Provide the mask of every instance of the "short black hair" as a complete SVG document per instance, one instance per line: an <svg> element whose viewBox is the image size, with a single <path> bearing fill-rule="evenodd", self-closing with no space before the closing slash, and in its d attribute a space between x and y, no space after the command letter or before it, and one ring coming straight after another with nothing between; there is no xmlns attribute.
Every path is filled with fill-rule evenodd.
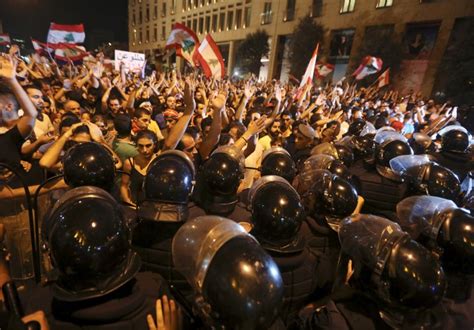
<svg viewBox="0 0 474 330"><path fill-rule="evenodd" d="M118 114L114 119L114 124L115 130L116 130L119 137L125 137L130 135L131 133L132 126L131 122L131 118L128 115L124 114Z"/></svg>
<svg viewBox="0 0 474 330"><path fill-rule="evenodd" d="M200 127L201 125L201 131L205 131L205 128L212 125L212 118L208 117L204 118L201 122Z"/></svg>
<svg viewBox="0 0 474 330"><path fill-rule="evenodd" d="M63 128L71 127L73 125L77 123L81 122L79 118L77 116L73 115L64 115L62 120L60 123L59 128L59 132L61 132Z"/></svg>

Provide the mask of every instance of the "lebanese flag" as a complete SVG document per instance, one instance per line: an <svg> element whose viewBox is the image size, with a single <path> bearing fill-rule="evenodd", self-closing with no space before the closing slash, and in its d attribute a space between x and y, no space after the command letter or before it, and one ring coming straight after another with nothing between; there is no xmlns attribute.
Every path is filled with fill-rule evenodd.
<svg viewBox="0 0 474 330"><path fill-rule="evenodd" d="M210 34L208 34L203 41L195 53L194 60L199 62L207 78L213 77L216 79L222 79L225 74L225 67L223 59L219 49Z"/></svg>
<svg viewBox="0 0 474 330"><path fill-rule="evenodd" d="M37 53L40 55L53 52L56 46L48 45L32 38L31 41L34 49L36 53Z"/></svg>
<svg viewBox="0 0 474 330"><path fill-rule="evenodd" d="M319 46L318 42L314 51L303 76L299 87L300 87L301 90L305 85L312 83L315 70L316 63Z"/></svg>
<svg viewBox="0 0 474 330"><path fill-rule="evenodd" d="M329 73L333 72L335 67L333 64L329 64L329 63L324 64L318 63L320 64L316 64L316 68L315 71L316 77L320 79L326 77Z"/></svg>
<svg viewBox="0 0 474 330"><path fill-rule="evenodd" d="M370 56L366 56L360 65L353 74L354 75L356 80L360 80L364 78L369 75L379 72L381 70L383 63L382 59L375 57Z"/></svg>
<svg viewBox="0 0 474 330"><path fill-rule="evenodd" d="M387 68L377 79L378 84L378 88L381 88L389 84L390 83L389 78L389 76L390 68Z"/></svg>
<svg viewBox="0 0 474 330"><path fill-rule="evenodd" d="M7 45L11 43L11 40L9 34L0 34L0 45Z"/></svg>
<svg viewBox="0 0 474 330"><path fill-rule="evenodd" d="M74 62L78 62L80 61L85 57L89 55L89 54L83 46L79 46L75 45L61 43L59 46L60 48L55 49L55 58L60 61L68 62L70 61Z"/></svg>
<svg viewBox="0 0 474 330"><path fill-rule="evenodd" d="M183 57L192 67L196 67L196 63L194 59L194 55L196 51L199 46L199 40L195 33L190 29L183 24L179 23L174 23L172 29L167 40L165 48L176 48L176 55Z"/></svg>
<svg viewBox="0 0 474 330"><path fill-rule="evenodd" d="M67 44L83 43L85 39L85 35L84 28L83 24L73 25L64 25L53 23L51 23L47 38L47 44L52 44L69 43Z"/></svg>

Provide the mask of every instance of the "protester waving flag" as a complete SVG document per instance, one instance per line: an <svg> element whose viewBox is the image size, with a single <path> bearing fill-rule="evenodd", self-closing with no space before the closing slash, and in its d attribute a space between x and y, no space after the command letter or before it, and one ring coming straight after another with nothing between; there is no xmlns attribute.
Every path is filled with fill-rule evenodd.
<svg viewBox="0 0 474 330"><path fill-rule="evenodd" d="M208 78L213 77L218 80L223 78L225 74L225 67L223 59L218 47L214 41L210 34L208 34L199 47L195 55L195 60L198 60L202 68L204 73Z"/></svg>
<svg viewBox="0 0 474 330"><path fill-rule="evenodd" d="M309 84L312 83L315 70L316 63L319 46L319 43L318 43L309 62L307 67L300 84L300 89L305 88L303 87Z"/></svg>
<svg viewBox="0 0 474 330"><path fill-rule="evenodd" d="M83 24L73 25L66 25L51 23L47 38L47 44L56 44L65 43L70 44L83 43L85 39L85 35L84 28Z"/></svg>
<svg viewBox="0 0 474 330"><path fill-rule="evenodd" d="M362 61L360 65L353 74L354 75L356 80L360 80L364 78L369 75L379 72L381 70L383 63L382 59L375 57L370 56L366 56Z"/></svg>
<svg viewBox="0 0 474 330"><path fill-rule="evenodd" d="M0 45L7 45L11 43L11 40L8 34L0 34Z"/></svg>
<svg viewBox="0 0 474 330"><path fill-rule="evenodd" d="M332 64L327 63L325 64L318 63L317 65L316 63L315 75L316 73L316 78L318 78L320 79L325 77L330 73L333 71L335 66Z"/></svg>
<svg viewBox="0 0 474 330"><path fill-rule="evenodd" d="M389 84L390 83L389 78L390 68L387 68L377 79L379 89Z"/></svg>
<svg viewBox="0 0 474 330"><path fill-rule="evenodd" d="M55 47L56 46L48 45L37 40L32 38L31 41L34 49L36 53L40 54L38 55L43 55L48 53L52 53L54 51Z"/></svg>
<svg viewBox="0 0 474 330"><path fill-rule="evenodd" d="M59 44L59 48L55 50L55 58L60 61L67 62L71 61L73 62L77 62L81 61L84 57L88 56L89 54L84 47L76 45L63 44Z"/></svg>
<svg viewBox="0 0 474 330"><path fill-rule="evenodd" d="M184 25L179 23L175 23L170 34L166 43L166 48L175 48L177 55L182 57L193 67L197 66L194 60L194 56L195 52L199 46L199 41L195 33Z"/></svg>

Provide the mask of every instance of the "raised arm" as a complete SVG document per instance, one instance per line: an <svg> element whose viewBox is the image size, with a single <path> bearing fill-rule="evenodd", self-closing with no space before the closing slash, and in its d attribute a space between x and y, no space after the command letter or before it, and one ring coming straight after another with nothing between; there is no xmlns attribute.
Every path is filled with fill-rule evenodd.
<svg viewBox="0 0 474 330"><path fill-rule="evenodd" d="M34 126L37 115L37 111L35 107L24 90L16 79L16 71L17 61L12 56L3 54L5 55L0 56L0 78L3 79L10 88L24 112L24 115L17 121L17 127L21 135L25 138L29 136Z"/></svg>

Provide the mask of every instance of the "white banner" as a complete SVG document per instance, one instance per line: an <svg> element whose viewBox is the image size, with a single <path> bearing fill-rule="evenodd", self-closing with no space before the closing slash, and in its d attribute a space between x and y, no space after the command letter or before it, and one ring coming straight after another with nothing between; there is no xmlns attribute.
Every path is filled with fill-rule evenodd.
<svg viewBox="0 0 474 330"><path fill-rule="evenodd" d="M141 74L146 62L145 58L145 54L125 51L119 50L115 50L115 62L114 60L116 70L120 71L120 67L123 62L125 68L125 72L131 71L135 73L139 73Z"/></svg>

